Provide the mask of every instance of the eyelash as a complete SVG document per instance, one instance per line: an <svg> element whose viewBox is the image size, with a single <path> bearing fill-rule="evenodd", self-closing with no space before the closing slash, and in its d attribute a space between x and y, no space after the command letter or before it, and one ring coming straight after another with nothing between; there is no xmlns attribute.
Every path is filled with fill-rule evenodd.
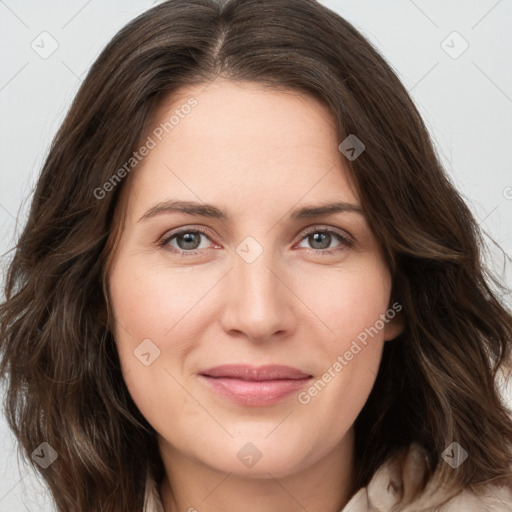
<svg viewBox="0 0 512 512"><path fill-rule="evenodd" d="M341 246L329 249L307 249L321 255L330 255L353 247L354 243L350 237L336 230L329 228L314 226L306 231L300 240L300 242L312 234L320 233L334 235L341 242ZM182 229L171 233L163 238L158 244L161 247L165 248L170 241L181 234L190 233L201 233L209 238L210 234L209 230L198 227ZM187 251L174 248L166 249L177 253L184 257L196 255L208 249L202 249Z"/></svg>

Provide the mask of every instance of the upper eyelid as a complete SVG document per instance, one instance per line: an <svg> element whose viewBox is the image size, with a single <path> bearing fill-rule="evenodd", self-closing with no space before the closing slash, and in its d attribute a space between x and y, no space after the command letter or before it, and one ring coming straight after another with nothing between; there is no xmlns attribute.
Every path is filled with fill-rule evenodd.
<svg viewBox="0 0 512 512"><path fill-rule="evenodd" d="M301 232L302 233L306 232L308 234L318 231L318 232L327 231L333 232L338 234L347 238L353 239L353 236L345 229L332 226L322 225L318 224L304 228Z"/></svg>

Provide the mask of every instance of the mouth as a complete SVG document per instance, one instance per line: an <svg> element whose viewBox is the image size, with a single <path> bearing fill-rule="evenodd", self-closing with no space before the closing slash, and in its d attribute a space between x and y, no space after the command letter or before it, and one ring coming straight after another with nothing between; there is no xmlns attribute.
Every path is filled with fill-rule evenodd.
<svg viewBox="0 0 512 512"><path fill-rule="evenodd" d="M211 391L240 405L247 406L267 406L275 404L303 388L312 376L298 369L280 365L269 365L257 367L246 365L222 365L199 372L199 379L206 384Z"/></svg>

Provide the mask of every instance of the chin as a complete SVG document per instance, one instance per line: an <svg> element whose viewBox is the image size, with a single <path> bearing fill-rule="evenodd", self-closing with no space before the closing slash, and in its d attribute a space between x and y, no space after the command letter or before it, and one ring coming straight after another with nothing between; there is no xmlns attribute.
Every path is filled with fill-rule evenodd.
<svg viewBox="0 0 512 512"><path fill-rule="evenodd" d="M269 479L269 474L276 478L282 478L304 469L308 464L310 458L312 464L314 456L311 452L311 446L308 442L307 451L300 450L306 448L305 444L298 442L287 445L283 441L283 437L277 436L273 439L266 439L264 434L252 441L241 440L233 440L228 447L223 446L211 451L207 457L201 453L202 462L219 471L245 477L249 476L258 479Z"/></svg>

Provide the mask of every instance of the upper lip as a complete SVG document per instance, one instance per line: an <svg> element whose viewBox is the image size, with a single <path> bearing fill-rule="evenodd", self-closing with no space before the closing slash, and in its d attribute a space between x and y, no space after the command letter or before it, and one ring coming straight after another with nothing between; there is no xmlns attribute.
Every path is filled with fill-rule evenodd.
<svg viewBox="0 0 512 512"><path fill-rule="evenodd" d="M211 377L218 377L231 378L249 381L257 381L280 380L288 379L297 380L312 377L298 369L287 366L279 365L267 365L258 367L247 365L238 365L226 364L219 366L213 367L200 372L201 375Z"/></svg>

